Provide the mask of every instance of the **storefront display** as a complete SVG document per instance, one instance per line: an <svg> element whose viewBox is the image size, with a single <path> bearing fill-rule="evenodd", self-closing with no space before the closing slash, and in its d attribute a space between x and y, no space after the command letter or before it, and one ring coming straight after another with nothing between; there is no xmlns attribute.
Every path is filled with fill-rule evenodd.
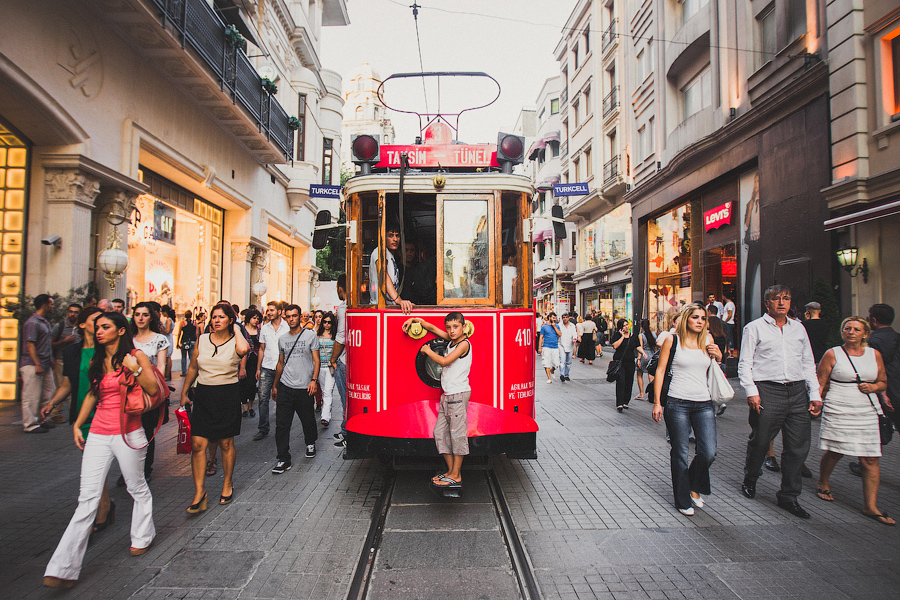
<svg viewBox="0 0 900 600"><path fill-rule="evenodd" d="M666 315L679 311L682 306L692 302L691 277L691 204L685 204L648 221L648 273L649 287L648 304L651 327L657 332L665 328Z"/></svg>
<svg viewBox="0 0 900 600"><path fill-rule="evenodd" d="M584 314L594 310L608 318L615 320L622 318L631 318L632 312L632 283L620 283L582 291L580 305Z"/></svg>
<svg viewBox="0 0 900 600"><path fill-rule="evenodd" d="M266 270L268 280L266 293L261 302L262 307L269 301L283 301L292 302L293 248L270 235L268 239L270 247Z"/></svg>
<svg viewBox="0 0 900 600"><path fill-rule="evenodd" d="M631 256L632 252L631 217L631 207L627 203L620 206L606 215L579 230L578 272L585 271L608 262Z"/></svg>
<svg viewBox="0 0 900 600"><path fill-rule="evenodd" d="M139 301L154 301L171 306L179 313L201 307L207 308L218 302L221 296L221 268L223 210L194 196L153 173L142 171L142 181L150 185L151 193L137 197L128 232L128 252L130 265L127 271L129 306Z"/></svg>

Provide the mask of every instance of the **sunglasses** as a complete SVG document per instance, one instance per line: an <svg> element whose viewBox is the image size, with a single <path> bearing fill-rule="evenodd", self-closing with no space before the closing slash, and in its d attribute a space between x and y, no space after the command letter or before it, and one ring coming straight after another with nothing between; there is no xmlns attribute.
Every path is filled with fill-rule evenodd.
<svg viewBox="0 0 900 600"><path fill-rule="evenodd" d="M323 321L323 324L332 324L333 322L329 320L325 320L327 321Z"/></svg>

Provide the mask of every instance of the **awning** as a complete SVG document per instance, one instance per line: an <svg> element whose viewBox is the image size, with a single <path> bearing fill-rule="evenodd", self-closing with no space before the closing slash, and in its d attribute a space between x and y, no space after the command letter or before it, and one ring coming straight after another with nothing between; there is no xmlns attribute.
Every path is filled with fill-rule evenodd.
<svg viewBox="0 0 900 600"><path fill-rule="evenodd" d="M532 236L532 242L542 242L548 239L551 239L553 234L551 222L547 219L543 218L535 218L533 223Z"/></svg>
<svg viewBox="0 0 900 600"><path fill-rule="evenodd" d="M854 225L897 214L900 214L900 200L894 200L887 203L854 212L824 221L824 227L825 231L829 231L851 225Z"/></svg>
<svg viewBox="0 0 900 600"><path fill-rule="evenodd" d="M545 282L538 282L533 285L533 291L538 292L548 290L552 287L552 281Z"/></svg>
<svg viewBox="0 0 900 600"><path fill-rule="evenodd" d="M542 140L537 140L539 141L534 142L529 150L528 155L529 160L534 160L536 157L538 152L546 146L546 142Z"/></svg>
<svg viewBox="0 0 900 600"><path fill-rule="evenodd" d="M544 191L552 189L552 185L559 183L561 179L559 175L553 175L542 180L536 185L536 189Z"/></svg>
<svg viewBox="0 0 900 600"><path fill-rule="evenodd" d="M560 133L557 129L557 131L552 131L548 132L542 137L542 141L545 143L553 141L557 142L560 141Z"/></svg>

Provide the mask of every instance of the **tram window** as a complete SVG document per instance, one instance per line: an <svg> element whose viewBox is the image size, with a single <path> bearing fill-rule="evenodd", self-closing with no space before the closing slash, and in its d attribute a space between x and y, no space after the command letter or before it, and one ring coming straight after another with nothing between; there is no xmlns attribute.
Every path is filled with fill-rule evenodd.
<svg viewBox="0 0 900 600"><path fill-rule="evenodd" d="M443 203L443 245L442 249L443 265L443 298L449 298L486 299L490 297L490 273L488 204L486 200L465 200L445 199Z"/></svg>
<svg viewBox="0 0 900 600"><path fill-rule="evenodd" d="M372 251L377 247L379 230L378 213L378 201L377 194L359 194L360 210L359 237L362 249L358 284L358 301L361 306L377 303L377 295L370 293L369 268Z"/></svg>
<svg viewBox="0 0 900 600"><path fill-rule="evenodd" d="M510 194L504 193L501 197L501 223L502 265L501 269L502 293L502 304L507 305L514 304L519 305L523 304L520 271L520 260L522 244L520 230L521 217L520 212L521 196L517 194Z"/></svg>

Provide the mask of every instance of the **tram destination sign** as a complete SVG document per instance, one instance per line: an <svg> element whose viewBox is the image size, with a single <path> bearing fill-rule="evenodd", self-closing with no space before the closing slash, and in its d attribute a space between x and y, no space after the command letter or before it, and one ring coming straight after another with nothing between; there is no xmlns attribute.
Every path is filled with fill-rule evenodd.
<svg viewBox="0 0 900 600"><path fill-rule="evenodd" d="M586 195L590 193L590 191L587 183L567 183L563 184L553 184L553 193L554 197L581 195Z"/></svg>
<svg viewBox="0 0 900 600"><path fill-rule="evenodd" d="M383 145L380 149L380 162L373 166L377 168L399 168L401 153L407 153L410 167L414 168L429 167L500 167L497 157L497 146L489 144L478 145L446 144L435 145L426 144L422 145Z"/></svg>
<svg viewBox="0 0 900 600"><path fill-rule="evenodd" d="M340 199L341 195L341 185L329 185L311 184L309 190L310 198L321 198Z"/></svg>

